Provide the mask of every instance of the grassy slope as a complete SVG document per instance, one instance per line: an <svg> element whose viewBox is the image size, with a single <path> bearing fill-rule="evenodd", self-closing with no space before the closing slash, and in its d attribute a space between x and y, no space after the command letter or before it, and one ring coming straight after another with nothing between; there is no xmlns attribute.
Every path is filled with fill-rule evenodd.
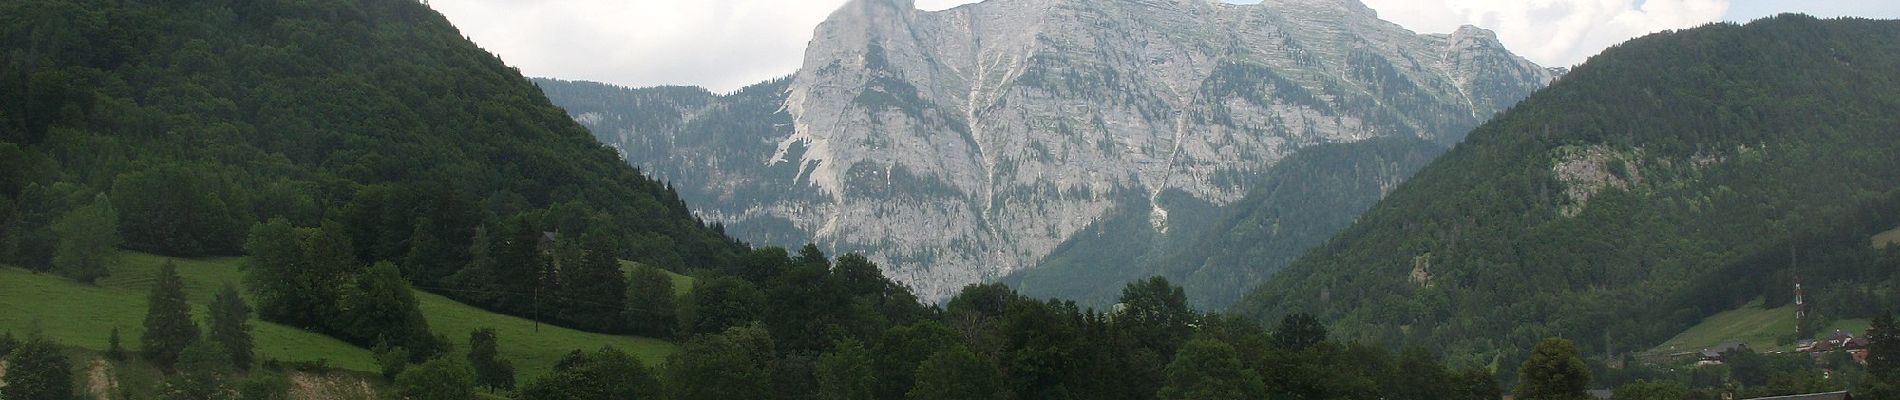
<svg viewBox="0 0 1900 400"><path fill-rule="evenodd" d="M1701 350L1732 340L1739 340L1747 343L1749 347L1758 351L1792 351L1792 345L1777 345L1778 339L1791 334L1795 331L1794 307L1790 305L1771 309L1763 308L1758 301L1734 310L1723 312L1707 318L1650 351L1658 355ZM1865 331L1869 322L1863 319L1835 321L1820 332L1831 332L1837 328L1858 335Z"/></svg>
<svg viewBox="0 0 1900 400"><path fill-rule="evenodd" d="M1873 246L1876 248L1883 248L1892 245L1900 245L1900 228L1895 228L1895 229L1884 232L1874 236L1871 241Z"/></svg>
<svg viewBox="0 0 1900 400"><path fill-rule="evenodd" d="M0 267L0 311L0 331L11 331L21 335L35 327L64 344L97 351L106 350L109 329L120 327L124 346L136 350L146 305L145 296L164 257L124 251L120 265L114 267L112 276L91 287L49 274L36 274L10 266ZM674 344L655 339L584 332L542 324L537 331L532 321L485 311L426 292L417 292L418 301L434 332L450 337L458 349L465 351L468 332L480 327L496 328L501 338L501 355L514 362L521 382L547 373L563 354L573 350L591 350L610 345L630 352L652 367L677 348ZM334 367L360 371L376 371L370 352L329 337L263 321L253 321L259 357L291 361L325 359ZM237 258L201 259L175 259L191 300L202 307L194 311L203 319L206 304L223 282L242 283Z"/></svg>
<svg viewBox="0 0 1900 400"><path fill-rule="evenodd" d="M692 277L676 273L662 269L661 272L665 273L672 281L674 291L676 296L681 297L685 296L693 287L696 281ZM632 269L645 265L636 262L624 260L620 260L620 266L623 273L630 273Z"/></svg>

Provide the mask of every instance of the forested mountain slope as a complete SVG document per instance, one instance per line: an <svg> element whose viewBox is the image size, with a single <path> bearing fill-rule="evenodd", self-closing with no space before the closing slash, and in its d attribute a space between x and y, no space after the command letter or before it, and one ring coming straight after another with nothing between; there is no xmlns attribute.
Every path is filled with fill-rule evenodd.
<svg viewBox="0 0 1900 400"><path fill-rule="evenodd" d="M1869 247L1869 237L1892 228L1900 211L1900 85L1900 22L1784 15L1743 25L1719 24L1647 36L1611 48L1483 126L1376 205L1347 230L1297 261L1243 300L1235 310L1264 320L1295 312L1312 312L1362 340L1431 345L1487 363L1490 355L1553 336L1573 338L1589 353L1629 352L1655 345L1704 317L1765 296L1773 307L1785 302L1798 275L1817 313L1835 317L1863 317L1895 306L1896 254Z"/></svg>
<svg viewBox="0 0 1900 400"><path fill-rule="evenodd" d="M468 41L440 15L418 2L406 0L350 0L222 2L27 0L0 3L0 159L0 262L38 269L52 267L61 241L53 223L103 198L114 210L125 248L175 256L258 254L253 225L282 218L270 239L311 248L309 253L261 263L343 279L375 261L392 261L416 286L436 288L486 307L525 314L527 305L504 298L472 298L467 290L502 292L504 297L541 288L554 292L552 272L531 257L539 241L590 238L607 262L616 256L671 268L723 266L743 248L693 217L674 191L629 167L553 105L518 72ZM491 246L500 261L475 263ZM484 267L479 274L461 274L474 263Z"/></svg>
<svg viewBox="0 0 1900 400"><path fill-rule="evenodd" d="M1109 212L1110 217L1076 234L1035 267L1018 271L1000 280L1031 296L1068 298L1086 304L1106 307L1116 298L1115 283L1158 275L1182 284L1193 294L1189 299L1199 309L1222 310L1296 258L1349 226L1363 212L1446 149L1438 144L1414 138L1398 137L1306 147L1292 154L1254 179L1246 196L1226 206L1215 206L1178 192L1165 193L1160 199L1179 228L1163 233L1148 225L1149 199L1133 197Z"/></svg>

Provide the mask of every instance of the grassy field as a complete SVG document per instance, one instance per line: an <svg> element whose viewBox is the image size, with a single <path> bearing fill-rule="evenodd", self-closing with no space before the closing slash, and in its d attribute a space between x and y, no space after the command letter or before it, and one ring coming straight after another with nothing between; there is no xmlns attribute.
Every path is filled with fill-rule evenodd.
<svg viewBox="0 0 1900 400"><path fill-rule="evenodd" d="M676 273L662 269L661 272L665 273L668 277L672 279L674 292L677 297L683 297L692 289L696 281L692 277ZM630 273L633 269L645 265L636 262L624 260L619 260L620 266L623 273Z"/></svg>
<svg viewBox="0 0 1900 400"><path fill-rule="evenodd" d="M36 329L64 345L99 351L107 350L109 331L115 327L121 330L122 346L136 352L147 303L147 290L138 284L149 285L156 267L155 258L128 256L123 267L115 269L117 276L103 281L97 286L80 284L51 274L35 274L20 268L0 267L0 308L8 311L0 314L0 331L10 331L19 336ZM375 371L370 352L332 338L272 323L253 321L256 350L260 358L293 361L327 360L330 366L361 371ZM201 320L205 314L204 308L221 277L231 275L221 267L206 267L217 262L186 262L179 262L181 274L186 278L191 300L200 306L193 311Z"/></svg>
<svg viewBox="0 0 1900 400"><path fill-rule="evenodd" d="M1761 307L1758 301L1742 307L1711 316L1649 352L1658 355L1697 351L1733 340L1742 341L1755 351L1792 351L1793 345L1777 345L1780 337L1792 335L1795 331L1794 307L1790 305L1771 309ZM1846 330L1859 337L1868 326L1868 320L1838 320L1820 331L1831 332L1836 329Z"/></svg>
<svg viewBox="0 0 1900 400"><path fill-rule="evenodd" d="M36 328L65 345L98 351L106 350L109 331L115 326L121 330L123 345L135 351L146 307L146 296L158 268L167 258L141 253L123 252L119 264L112 268L113 275L94 285L85 285L50 274L37 274L10 266L0 266L0 311L0 330L22 335ZM434 332L449 337L459 350L465 351L469 331L482 327L493 327L499 332L502 356L514 362L521 383L544 374L567 352L613 346L635 355L652 367L676 350L676 345L656 339L583 332L542 324L537 328L533 321L484 311L434 294L417 291L418 301ZM327 360L330 366L359 371L376 371L370 352L329 337L263 321L253 321L259 357L290 361ZM205 305L223 283L241 284L240 259L234 258L175 259L191 300L200 307L193 311L202 319Z"/></svg>
<svg viewBox="0 0 1900 400"><path fill-rule="evenodd" d="M1882 248L1893 245L1900 245L1900 228L1896 228L1876 235L1871 239L1871 245L1876 248Z"/></svg>

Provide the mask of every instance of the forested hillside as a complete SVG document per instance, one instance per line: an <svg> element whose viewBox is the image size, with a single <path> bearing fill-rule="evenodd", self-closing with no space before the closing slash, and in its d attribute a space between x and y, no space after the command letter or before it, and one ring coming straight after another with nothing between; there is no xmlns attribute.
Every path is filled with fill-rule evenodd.
<svg viewBox="0 0 1900 400"><path fill-rule="evenodd" d="M1298 260L1235 307L1236 311L1265 321L1296 312L1314 312L1352 337L1380 342L1435 346L1478 363L1511 364L1528 344L1550 336L1573 338L1587 354L1624 353L1654 346L1706 316L1764 297L1770 307L1786 304L1798 276L1820 318L1864 318L1900 305L1893 279L1900 254L1869 246L1871 237L1900 223L1900 95L1900 22L1784 15L1743 25L1719 24L1647 36L1613 47L1473 132L1466 141L1418 173L1341 234Z"/></svg>
<svg viewBox="0 0 1900 400"><path fill-rule="evenodd" d="M1159 233L1151 223L1148 199L1134 195L1118 205L1110 217L1083 230L1042 260L1037 267L1019 271L1000 280L1030 295L1074 299L1084 304L1107 306L1116 298L1115 283L1158 275L1181 283L1194 296L1189 300L1199 309L1224 309L1302 254L1349 226L1359 215L1404 180L1445 150L1440 145L1417 138L1391 137L1358 142L1317 145L1297 151L1249 182L1246 196L1233 203L1216 207L1179 192L1169 192L1160 197L1173 228Z"/></svg>
<svg viewBox="0 0 1900 400"><path fill-rule="evenodd" d="M419 2L391 0L184 2L25 0L0 3L0 8L0 173L0 262L61 272L90 282L109 261L81 257L112 232L127 249L182 257L252 254L274 284L348 284L378 260L399 264L402 279L484 307L531 317L526 294L547 292L549 298L617 303L588 293L623 295L611 287L560 286L551 266L564 263L569 279L592 271L618 274L617 257L673 269L727 265L744 247L698 221L668 185L643 177L556 108L518 72L463 38L444 18ZM261 309L264 317L368 342L376 338L323 320L322 309L340 305L320 293L303 305L262 292L266 300L282 300L300 310ZM590 317L545 314L539 318L593 330L620 330L617 313L610 322L583 322ZM117 229L85 230L111 222Z"/></svg>

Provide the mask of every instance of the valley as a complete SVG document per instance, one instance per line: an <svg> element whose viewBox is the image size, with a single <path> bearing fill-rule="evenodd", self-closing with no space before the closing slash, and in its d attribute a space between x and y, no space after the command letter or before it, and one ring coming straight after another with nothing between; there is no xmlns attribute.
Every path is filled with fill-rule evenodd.
<svg viewBox="0 0 1900 400"><path fill-rule="evenodd" d="M1201 0L991 0L926 11L910 0L844 0L812 28L796 70L731 92L682 85L639 88L523 75L521 55L487 50L436 8L500 5L399 0L194 1L17 0L0 4L0 395L6 400L343 398L579 400L1350 399L1725 400L1782 397L1900 399L1900 250L1900 140L1900 21L1791 15L1657 30L1607 48L1572 68L1545 68L1512 52L1498 33L1470 25L1421 35L1357 0L1270 0L1251 5ZM583 25L519 12L525 22Z"/></svg>

